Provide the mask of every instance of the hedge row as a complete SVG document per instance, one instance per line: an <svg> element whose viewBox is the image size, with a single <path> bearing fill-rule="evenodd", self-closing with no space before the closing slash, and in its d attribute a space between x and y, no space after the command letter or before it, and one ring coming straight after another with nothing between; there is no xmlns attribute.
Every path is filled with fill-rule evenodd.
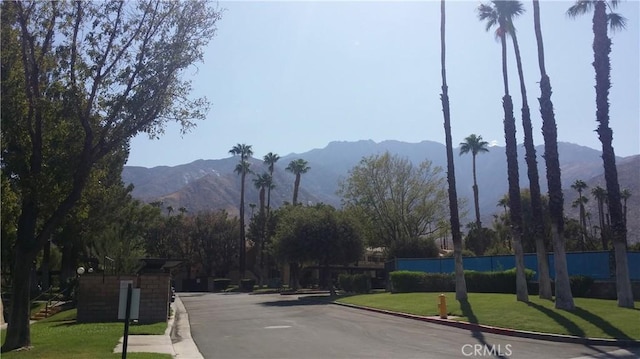
<svg viewBox="0 0 640 359"><path fill-rule="evenodd" d="M389 274L392 286L392 291L397 293L408 292L450 292L455 291L455 276L451 273L431 273L408 271L395 271ZM508 270L495 272L464 271L467 291L472 292L497 293L515 293L516 283L516 268ZM525 274L529 282L535 272L526 269Z"/></svg>
<svg viewBox="0 0 640 359"><path fill-rule="evenodd" d="M365 274L340 274L338 278L338 283L341 289L346 292L364 293L368 293L371 289L371 280L369 276Z"/></svg>

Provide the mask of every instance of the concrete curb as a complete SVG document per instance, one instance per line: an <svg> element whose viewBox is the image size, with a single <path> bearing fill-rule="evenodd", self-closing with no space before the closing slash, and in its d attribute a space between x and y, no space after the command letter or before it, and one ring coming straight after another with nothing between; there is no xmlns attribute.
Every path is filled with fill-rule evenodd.
<svg viewBox="0 0 640 359"><path fill-rule="evenodd" d="M640 341L628 340L622 340L599 338L588 338L566 335L534 332L503 328L447 319L442 319L438 317L429 317L409 314L367 307L332 301L329 303L337 305L374 312L417 320L473 331L477 331L501 335L548 341L570 343L586 345L613 346L625 348L634 347L640 347ZM298 298L302 300L314 300L313 298L303 297Z"/></svg>
<svg viewBox="0 0 640 359"><path fill-rule="evenodd" d="M168 326L167 330L171 339L175 353L175 358L204 359L191 336L189 320L188 314L184 305L176 293L175 299L173 304L175 321L172 326Z"/></svg>

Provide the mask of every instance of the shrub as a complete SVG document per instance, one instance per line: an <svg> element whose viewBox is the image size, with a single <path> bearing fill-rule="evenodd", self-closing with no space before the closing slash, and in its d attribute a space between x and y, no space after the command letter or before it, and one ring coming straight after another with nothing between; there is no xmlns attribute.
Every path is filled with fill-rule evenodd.
<svg viewBox="0 0 640 359"><path fill-rule="evenodd" d="M409 271L395 271L390 274L393 292L447 292L455 290L455 277L453 273L429 273ZM505 271L487 272L465 271L465 279L468 292L499 293L515 293L516 289L516 270L513 268ZM526 268L525 273L528 282L532 279L535 272Z"/></svg>
<svg viewBox="0 0 640 359"><path fill-rule="evenodd" d="M253 292L253 289L255 284L255 280L253 279L241 279L240 283L240 287L241 291L246 292Z"/></svg>
<svg viewBox="0 0 640 359"><path fill-rule="evenodd" d="M514 268L508 270L489 272L465 271L465 279L467 286L467 290L470 292L487 293L516 293L516 269ZM528 283L533 277L535 272L525 268L525 275Z"/></svg>
<svg viewBox="0 0 640 359"><path fill-rule="evenodd" d="M356 274L352 275L348 274L340 274L338 278L338 283L341 289L347 292L364 293L368 293L371 289L371 279L368 275L364 274Z"/></svg>
<svg viewBox="0 0 640 359"><path fill-rule="evenodd" d="M568 279L570 279L570 285L572 293L574 297L587 297L589 293L591 286L595 280L589 276L579 275L577 276L572 276Z"/></svg>
<svg viewBox="0 0 640 359"><path fill-rule="evenodd" d="M390 273L390 278L392 285L392 291L397 293L416 292L432 292L451 291L455 290L454 278L452 274L436 273L429 273L409 271L395 271Z"/></svg>
<svg viewBox="0 0 640 359"><path fill-rule="evenodd" d="M231 279L225 278L216 278L214 279L213 280L213 288L215 292L223 291L227 289L231 283Z"/></svg>

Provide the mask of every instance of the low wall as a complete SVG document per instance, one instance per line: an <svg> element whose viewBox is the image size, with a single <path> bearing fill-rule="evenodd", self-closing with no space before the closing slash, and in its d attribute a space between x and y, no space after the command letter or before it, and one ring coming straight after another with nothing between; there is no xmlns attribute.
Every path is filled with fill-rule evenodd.
<svg viewBox="0 0 640 359"><path fill-rule="evenodd" d="M103 276L99 274L88 274L79 278L79 286L77 298L77 319L78 323L99 322L117 322L120 286L120 281L132 279L134 288L140 288L139 323L146 324L166 321L169 315L170 299L171 295L170 284L170 275L165 273L151 273L138 276Z"/></svg>

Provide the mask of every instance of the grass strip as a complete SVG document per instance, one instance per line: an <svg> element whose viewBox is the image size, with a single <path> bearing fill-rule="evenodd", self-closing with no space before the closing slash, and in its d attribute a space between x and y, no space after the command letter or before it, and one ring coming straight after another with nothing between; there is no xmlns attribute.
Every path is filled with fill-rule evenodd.
<svg viewBox="0 0 640 359"><path fill-rule="evenodd" d="M599 338L633 340L640 340L640 302L635 302L635 309L619 308L615 300L607 300L584 298L574 298L576 308L573 312L555 309L553 302L530 295L530 303L518 302L514 294L468 293L468 305L461 305L455 298L455 293L446 293L448 315L458 317L452 319L504 328L537 332L570 335L587 338ZM438 316L438 297L440 293L380 293L349 296L338 299L339 302L423 316Z"/></svg>
<svg viewBox="0 0 640 359"><path fill-rule="evenodd" d="M112 353L124 331L124 324L119 322L109 323L89 323L77 324L76 319L76 310L72 309L55 315L32 324L31 329L32 349L2 353L2 359L57 359L61 358L70 359L87 359L91 358L102 359L111 359L120 358L122 353ZM130 335L155 335L164 334L167 324L162 322L148 325L131 325L129 331ZM172 355L153 353L127 353L127 358L134 359L169 359ZM5 339L6 330L2 330L1 335L2 343Z"/></svg>

